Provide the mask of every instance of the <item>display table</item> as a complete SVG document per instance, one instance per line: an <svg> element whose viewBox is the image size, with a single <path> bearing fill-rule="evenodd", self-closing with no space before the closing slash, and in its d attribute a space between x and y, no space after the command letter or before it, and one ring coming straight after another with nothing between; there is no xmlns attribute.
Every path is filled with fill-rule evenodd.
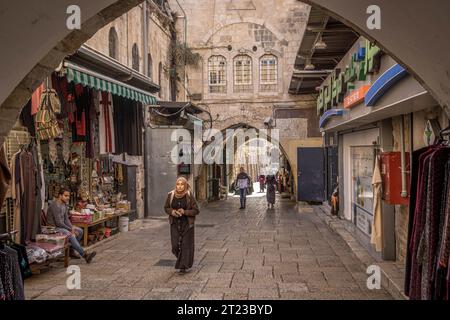
<svg viewBox="0 0 450 320"><path fill-rule="evenodd" d="M134 211L132 210L133 211L115 213L114 215L111 215L93 222L89 223L76 223L72 222L73 225L83 229L83 244L82 242L83 247L87 247L88 243L88 232L89 228L106 222L117 218L117 219L123 216L131 214Z"/></svg>

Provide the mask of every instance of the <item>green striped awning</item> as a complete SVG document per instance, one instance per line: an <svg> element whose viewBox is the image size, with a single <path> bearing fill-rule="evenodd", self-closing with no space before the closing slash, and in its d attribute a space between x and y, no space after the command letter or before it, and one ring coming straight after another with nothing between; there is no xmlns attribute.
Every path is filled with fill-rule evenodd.
<svg viewBox="0 0 450 320"><path fill-rule="evenodd" d="M66 67L67 78L68 82L71 82L96 89L100 91L110 92L112 94L120 96L126 98L141 102L145 105L156 105L157 101L155 97L149 94L144 91L126 84L120 82L109 77L91 74L70 67Z"/></svg>

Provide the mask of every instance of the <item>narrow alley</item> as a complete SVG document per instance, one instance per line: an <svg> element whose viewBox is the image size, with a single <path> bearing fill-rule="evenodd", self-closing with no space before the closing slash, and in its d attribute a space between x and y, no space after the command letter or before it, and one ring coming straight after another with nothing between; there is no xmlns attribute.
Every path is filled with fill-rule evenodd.
<svg viewBox="0 0 450 320"><path fill-rule="evenodd" d="M202 208L196 223L195 235L196 249L194 266L189 274L178 275L174 269L175 258L170 251L170 240L168 224L166 217L145 220L142 229L132 232L122 233L116 238L97 247L98 254L94 263L88 265L84 262L79 262L81 270L81 290L68 290L66 284L67 275L65 268L55 266L48 272L27 280L25 286L27 299L183 299L224 299L228 300L267 299L392 299L385 290L368 290L366 286L367 276L362 265L344 241L327 227L314 212L312 206L302 205L300 212L295 202L278 199L274 210L267 210L264 196L249 198L247 210L239 210L239 198L232 197L225 201L211 203ZM82 260L71 260L71 264L77 263Z"/></svg>

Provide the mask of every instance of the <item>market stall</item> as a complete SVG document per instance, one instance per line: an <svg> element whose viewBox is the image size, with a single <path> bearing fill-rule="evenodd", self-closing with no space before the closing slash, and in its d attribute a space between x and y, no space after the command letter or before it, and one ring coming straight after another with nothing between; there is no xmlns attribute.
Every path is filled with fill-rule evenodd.
<svg viewBox="0 0 450 320"><path fill-rule="evenodd" d="M8 214L7 230L17 230L14 239L16 243L26 246L30 264L42 265L56 259L63 258L67 266L69 245L66 237L47 225L46 212L49 205L58 195L60 188L68 188L70 192L69 210L71 223L84 229L82 245L86 247L116 234L120 231L127 231L129 217L136 217L136 169L120 160L127 156L142 156L143 105L157 102L154 98L139 90L105 77L98 77L78 69L72 65L52 74L37 90L23 110L17 128L11 132L3 147L12 176L12 183L2 210Z"/></svg>

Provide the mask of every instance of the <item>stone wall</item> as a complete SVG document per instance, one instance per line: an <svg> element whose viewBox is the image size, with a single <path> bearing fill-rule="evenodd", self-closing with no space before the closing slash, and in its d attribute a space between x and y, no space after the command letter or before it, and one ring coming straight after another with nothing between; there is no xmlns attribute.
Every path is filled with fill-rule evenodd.
<svg viewBox="0 0 450 320"><path fill-rule="evenodd" d="M161 90L158 97L162 100L170 100L169 79L169 62L168 55L171 38L169 26L167 22L171 19L165 15L156 6L148 3L148 48L150 71L145 69L145 64L144 57L145 53L144 46L144 16L142 4L133 8L128 12L124 14L101 29L90 39L85 44L108 56L109 54L109 35L111 28L114 28L118 36L118 56L117 60L121 63L131 68L132 66L132 49L134 44L138 45L139 57L139 72L151 78L153 82L161 86ZM161 68L161 76L159 75Z"/></svg>
<svg viewBox="0 0 450 320"><path fill-rule="evenodd" d="M171 37L168 22L170 18L159 10L157 6L148 3L148 52L151 58L149 59L150 71L145 68L144 56L145 52L144 47L144 7L142 4L137 6L100 29L93 37L88 40L85 44L102 53L109 56L109 38L110 30L114 28L118 37L118 53L117 60L128 67L132 68L132 49L134 44L138 45L139 57L139 72L151 78L153 82L161 86L161 91L158 96L162 100L169 100L169 76L167 71L169 62L168 56ZM137 197L137 211L139 218L143 218L145 213L144 196L145 184L144 157L134 157L126 156L127 163L137 165L136 189ZM117 158L119 162L121 156ZM161 68L161 77L159 74Z"/></svg>
<svg viewBox="0 0 450 320"><path fill-rule="evenodd" d="M183 9L187 17L187 42L189 47L201 56L201 63L196 67L188 67L188 89L194 102L210 112L214 128L221 130L241 124L259 129L264 128L265 119L274 117L274 107L281 107L294 110L315 108L315 100L309 96L293 96L288 93L296 56L307 24L310 7L296 0L179 0L182 10L175 0L170 1L171 9L179 13L177 28L180 40L184 40L184 24ZM311 130L312 126L317 127L318 122L314 112L312 117L306 114L293 114L276 121L276 127L286 139L282 141L309 141L315 145L321 146L319 130ZM212 55L226 58L225 76L226 82L225 93L210 93L208 61ZM251 58L252 82L244 93L236 89L234 83L234 58L240 54L245 54ZM277 60L277 85L270 91L262 91L260 84L260 58L266 54L274 55ZM292 167L296 167L296 156L290 156L289 160ZM203 115L203 119L209 120L209 116ZM283 148L288 150L288 146L282 143Z"/></svg>

